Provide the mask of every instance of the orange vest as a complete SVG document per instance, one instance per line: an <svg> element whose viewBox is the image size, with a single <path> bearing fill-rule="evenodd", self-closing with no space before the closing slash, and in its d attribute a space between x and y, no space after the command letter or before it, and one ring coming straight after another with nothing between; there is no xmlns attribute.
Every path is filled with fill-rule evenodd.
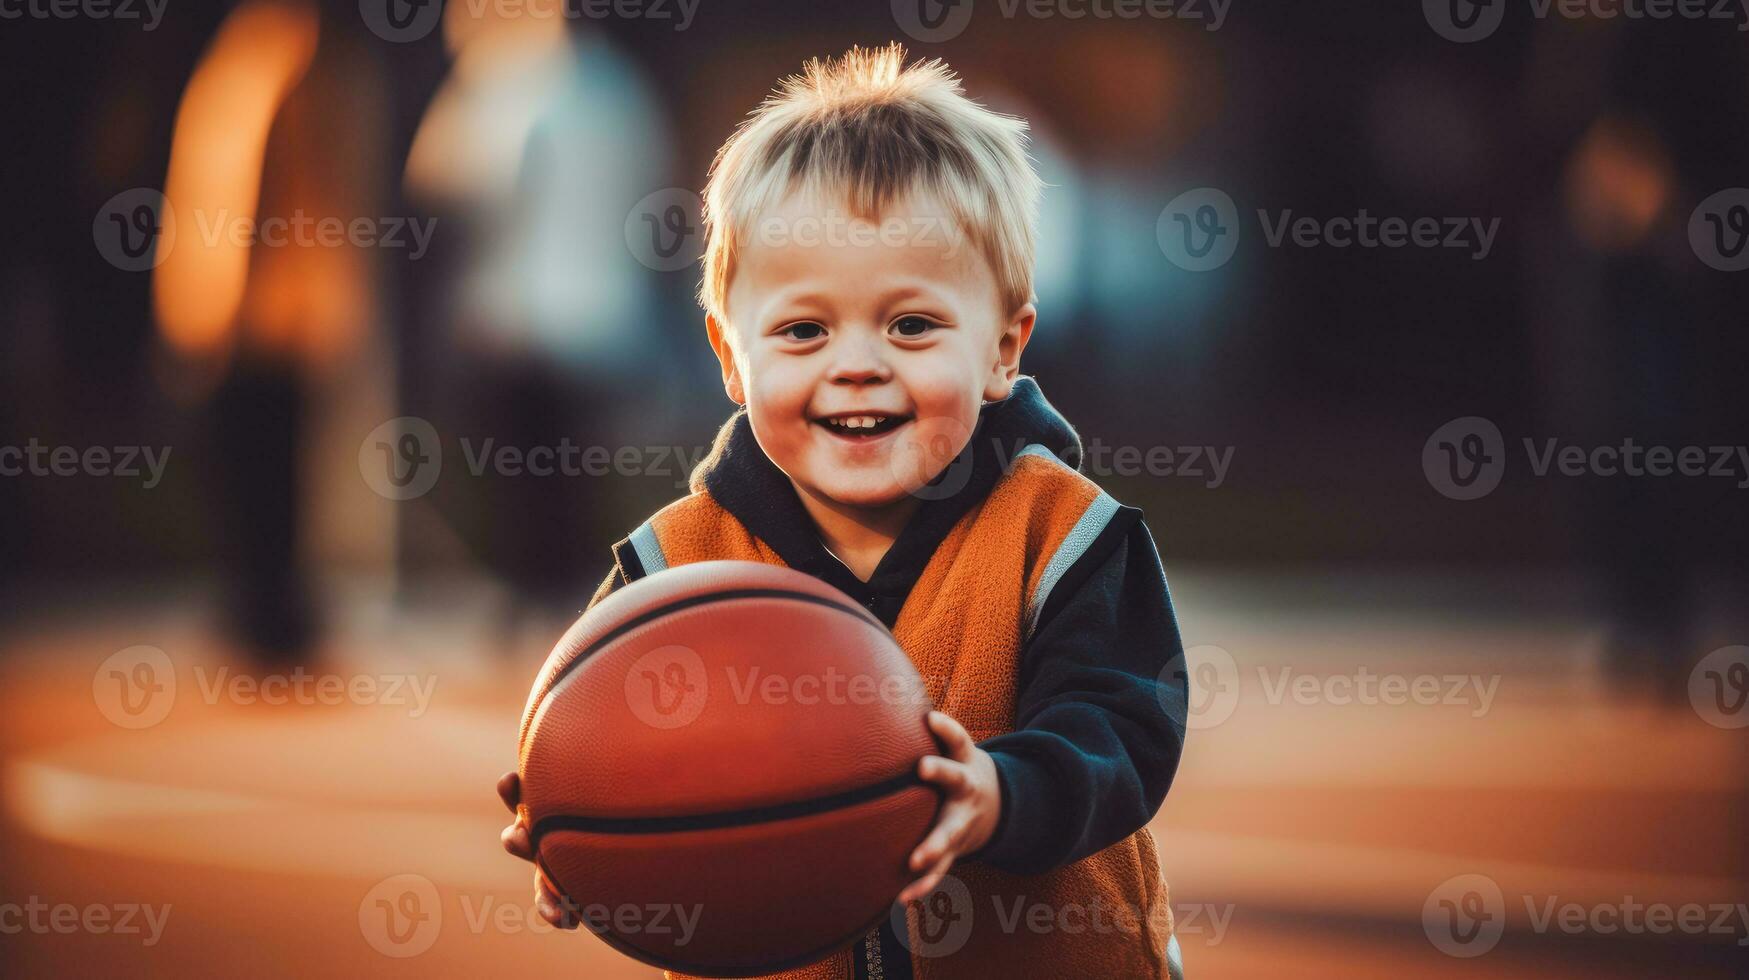
<svg viewBox="0 0 1749 980"><path fill-rule="evenodd" d="M983 500L960 519L925 566L897 618L893 633L923 678L936 708L956 718L976 742L1013 731L1019 656L1052 587L1097 536L1118 507L1098 486L1041 447L1028 447ZM1167 978L1173 916L1152 836L1145 828L1093 855L1043 875L1019 877L973 861L955 864L943 888L905 911L913 972L918 980L1036 977ZM697 486L692 494L663 508L629 537L647 574L691 562L728 559L784 564L775 552ZM782 980L850 980L853 957L867 957L870 977L881 976L875 951L861 940L817 963L775 975ZM906 950L882 950L878 956L904 955ZM670 980L693 980L670 972Z"/></svg>

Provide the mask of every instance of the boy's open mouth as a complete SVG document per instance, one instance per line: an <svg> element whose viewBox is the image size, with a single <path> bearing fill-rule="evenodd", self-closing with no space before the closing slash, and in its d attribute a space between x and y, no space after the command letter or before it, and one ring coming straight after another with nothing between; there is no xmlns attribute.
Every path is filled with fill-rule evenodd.
<svg viewBox="0 0 1749 980"><path fill-rule="evenodd" d="M876 438L896 429L912 419L910 415L892 415L876 413L843 413L813 419L814 423L821 426L836 436L851 440L866 440Z"/></svg>

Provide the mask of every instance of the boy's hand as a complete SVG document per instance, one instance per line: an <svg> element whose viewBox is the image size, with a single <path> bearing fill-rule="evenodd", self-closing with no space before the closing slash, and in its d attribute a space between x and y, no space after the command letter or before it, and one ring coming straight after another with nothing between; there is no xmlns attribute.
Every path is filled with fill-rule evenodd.
<svg viewBox="0 0 1749 980"><path fill-rule="evenodd" d="M501 834L501 840L506 851L519 858L533 862L534 854L528 829L524 824L518 808L520 796L520 783L518 773L514 771L505 774L498 782L497 787L500 797L513 814L513 821ZM576 929L580 923L577 916L568 914L572 909L537 866L535 876L536 898L535 906L539 915L554 926L563 929Z"/></svg>
<svg viewBox="0 0 1749 980"><path fill-rule="evenodd" d="M904 903L927 896L939 883L958 856L975 852L986 844L998 825L1002 803L996 765L989 754L975 745L963 726L945 713L933 711L928 714L928 725L942 742L948 757L928 756L919 761L918 774L923 780L937 784L947 796L934 829L911 854L909 865L912 872L928 871L900 894L898 901Z"/></svg>

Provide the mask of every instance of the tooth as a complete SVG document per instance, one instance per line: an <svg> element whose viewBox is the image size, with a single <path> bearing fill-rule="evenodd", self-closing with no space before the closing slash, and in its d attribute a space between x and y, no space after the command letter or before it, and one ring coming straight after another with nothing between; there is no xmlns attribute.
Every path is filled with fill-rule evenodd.
<svg viewBox="0 0 1749 980"><path fill-rule="evenodd" d="M825 420L830 425L847 430L861 430L872 429L887 421L887 416L867 415L847 416Z"/></svg>

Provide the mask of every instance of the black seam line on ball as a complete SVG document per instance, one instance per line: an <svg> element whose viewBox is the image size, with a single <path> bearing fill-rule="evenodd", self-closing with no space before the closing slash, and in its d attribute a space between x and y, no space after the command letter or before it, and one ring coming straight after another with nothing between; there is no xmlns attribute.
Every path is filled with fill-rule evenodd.
<svg viewBox="0 0 1749 980"><path fill-rule="evenodd" d="M543 835L556 831L575 831L604 834L635 835L710 830L787 820L845 808L892 795L913 787L926 785L913 769L894 778L844 792L800 801L732 811L677 816L625 817L597 817L553 814L538 821L532 830L533 846L538 850Z"/></svg>
<svg viewBox="0 0 1749 980"><path fill-rule="evenodd" d="M886 627L863 608L809 593L784 589L734 589L714 592L679 600L645 612L612 629L580 652L552 679L542 697L542 705L563 680L598 650L628 632L651 621L684 609L718 601L753 598L774 598L789 599L816 604L851 614L860 620L886 632Z"/></svg>

